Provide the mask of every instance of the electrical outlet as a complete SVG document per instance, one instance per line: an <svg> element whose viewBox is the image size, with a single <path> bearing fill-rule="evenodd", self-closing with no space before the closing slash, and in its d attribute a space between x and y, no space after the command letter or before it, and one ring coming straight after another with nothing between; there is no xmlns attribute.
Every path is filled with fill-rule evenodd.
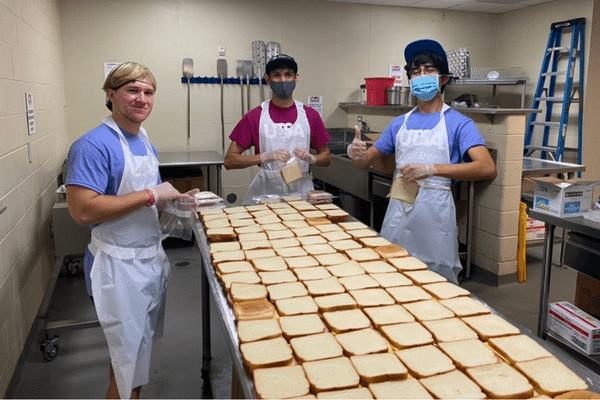
<svg viewBox="0 0 600 400"><path fill-rule="evenodd" d="M357 121L359 122L363 122L363 117L359 115L358 117L357 115Z"/></svg>

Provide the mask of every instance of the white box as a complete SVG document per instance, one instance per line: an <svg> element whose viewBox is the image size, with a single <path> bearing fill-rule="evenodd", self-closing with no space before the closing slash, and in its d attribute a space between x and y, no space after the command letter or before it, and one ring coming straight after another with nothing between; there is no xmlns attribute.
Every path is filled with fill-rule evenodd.
<svg viewBox="0 0 600 400"><path fill-rule="evenodd" d="M541 177L537 178L531 178L535 183L533 210L546 213L560 217L567 217L578 216L590 210L592 204L593 188L600 182L596 181L584 181L576 179L563 180L553 177Z"/></svg>
<svg viewBox="0 0 600 400"><path fill-rule="evenodd" d="M578 350L583 353L589 355L600 355L600 321L594 317L567 302L556 302L549 305L547 325L547 329L557 334L571 344Z"/></svg>

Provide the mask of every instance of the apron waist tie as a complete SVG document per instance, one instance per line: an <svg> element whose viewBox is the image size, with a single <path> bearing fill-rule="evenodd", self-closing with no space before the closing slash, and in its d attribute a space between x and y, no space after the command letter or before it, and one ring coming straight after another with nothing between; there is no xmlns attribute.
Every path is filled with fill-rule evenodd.
<svg viewBox="0 0 600 400"><path fill-rule="evenodd" d="M158 252L159 246L159 242L155 245L143 248L129 248L121 247L103 242L92 235L90 246L90 252L95 256L96 250L100 250L117 259L146 259L155 257Z"/></svg>

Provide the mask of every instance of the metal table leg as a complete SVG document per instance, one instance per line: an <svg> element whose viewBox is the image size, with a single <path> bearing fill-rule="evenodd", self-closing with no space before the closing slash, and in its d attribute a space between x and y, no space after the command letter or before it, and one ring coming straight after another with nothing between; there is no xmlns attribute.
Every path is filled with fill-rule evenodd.
<svg viewBox="0 0 600 400"><path fill-rule="evenodd" d="M211 344L210 311L210 304L209 285L208 280L204 266L201 266L201 289L202 311L202 337L203 361L201 370L203 379L208 383L211 355Z"/></svg>
<svg viewBox="0 0 600 400"><path fill-rule="evenodd" d="M467 230L466 235L467 235L466 242L467 247L466 252L466 265L465 278L468 280L471 276L471 264L472 242L473 219L474 207L474 181L468 181L468 202L467 221L466 226Z"/></svg>
<svg viewBox="0 0 600 400"><path fill-rule="evenodd" d="M549 291L551 272L554 237L555 225L546 223L545 226L546 231L544 241L544 250L542 264L543 267L541 281L540 298L538 320L537 335L543 339L545 339L546 333L547 313L549 300Z"/></svg>

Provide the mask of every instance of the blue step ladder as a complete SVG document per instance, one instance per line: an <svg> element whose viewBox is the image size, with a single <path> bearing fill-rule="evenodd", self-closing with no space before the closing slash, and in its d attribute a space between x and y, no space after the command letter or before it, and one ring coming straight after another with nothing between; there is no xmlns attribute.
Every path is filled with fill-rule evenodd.
<svg viewBox="0 0 600 400"><path fill-rule="evenodd" d="M524 141L524 156L531 156L537 151L541 152L539 158L557 161L563 161L567 129L569 121L569 110L572 103L579 103L577 148L566 149L577 151L577 164L582 164L583 89L584 83L584 49L585 17L566 21L552 23L548 41L531 109L540 109L541 104L545 104L545 112L530 114ZM579 66L579 78L573 82L577 63ZM539 135L534 141L534 132L544 130L540 141ZM553 106L562 103L559 116ZM556 138L556 145L550 145L550 138ZM565 46L561 43L565 33ZM570 43L566 40L570 31Z"/></svg>

